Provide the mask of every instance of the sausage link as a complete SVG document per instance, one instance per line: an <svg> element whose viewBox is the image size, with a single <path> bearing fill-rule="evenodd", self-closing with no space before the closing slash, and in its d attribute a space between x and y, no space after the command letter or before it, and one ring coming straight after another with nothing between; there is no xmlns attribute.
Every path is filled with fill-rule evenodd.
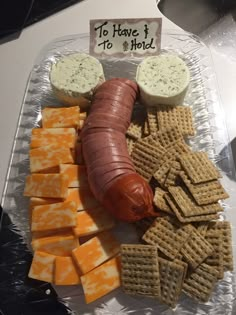
<svg viewBox="0 0 236 315"><path fill-rule="evenodd" d="M91 189L95 196L104 206L109 211L118 219L126 221L135 221L148 216L157 215L153 208L153 194L149 185L141 176L136 173L128 152L125 136L126 131L130 123L134 103L137 97L138 87L133 81L121 78L115 78L105 82L97 88L92 101L90 112L85 122L80 135L82 143L83 154L88 174L88 178Z"/></svg>

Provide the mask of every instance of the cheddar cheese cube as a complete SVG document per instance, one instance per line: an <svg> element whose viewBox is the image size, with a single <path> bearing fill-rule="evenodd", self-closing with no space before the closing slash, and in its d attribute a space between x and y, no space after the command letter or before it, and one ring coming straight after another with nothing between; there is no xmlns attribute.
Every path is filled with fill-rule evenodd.
<svg viewBox="0 0 236 315"><path fill-rule="evenodd" d="M74 234L79 237L96 233L101 232L105 230L111 229L115 224L113 217L104 209L101 207L85 211L81 211L77 213L77 224L75 228L73 228Z"/></svg>
<svg viewBox="0 0 236 315"><path fill-rule="evenodd" d="M80 115L80 120L85 120L87 117L87 113L85 112L81 112Z"/></svg>
<svg viewBox="0 0 236 315"><path fill-rule="evenodd" d="M88 188L69 188L68 191L67 201L71 201L72 200L76 202L77 206L77 210L79 211L87 209L91 209L100 206L100 205L93 195L90 189Z"/></svg>
<svg viewBox="0 0 236 315"><path fill-rule="evenodd" d="M85 166L80 165L66 164L60 164L59 169L60 169L60 173L66 176L67 176L68 182L68 187L73 188L79 187L83 187L88 186L88 182L86 170Z"/></svg>
<svg viewBox="0 0 236 315"><path fill-rule="evenodd" d="M44 238L52 236L60 236L71 235L72 233L72 228L70 227L71 228L67 228L56 230L50 230L42 231L38 231L32 232L31 230L31 236L32 240Z"/></svg>
<svg viewBox="0 0 236 315"><path fill-rule="evenodd" d="M71 127L76 128L79 126L80 120L80 110L79 106L74 106L70 107L50 108L48 107L43 109L42 112L42 124L43 128L66 128Z"/></svg>
<svg viewBox="0 0 236 315"><path fill-rule="evenodd" d="M31 174L33 175L28 175L26 178L26 183L24 191L24 196L34 197L57 198L63 198L63 199L67 198L68 194L68 181L66 177L64 175L60 174Z"/></svg>
<svg viewBox="0 0 236 315"><path fill-rule="evenodd" d="M31 196L29 205L30 209L34 209L32 208L39 205L43 205L57 203L62 202L63 200L59 198L44 198L36 197L32 197Z"/></svg>
<svg viewBox="0 0 236 315"><path fill-rule="evenodd" d="M57 285L76 285L80 283L80 278L78 272L74 263L72 257L61 257L57 256L55 262L55 266L54 283Z"/></svg>
<svg viewBox="0 0 236 315"><path fill-rule="evenodd" d="M59 169L59 165L63 163L68 163L72 164L73 160L71 152L69 148L65 147L52 146L50 145L51 146L46 146L38 148L33 149L29 151L30 163L30 169L31 173L40 172L45 171L51 168L55 168L58 167Z"/></svg>
<svg viewBox="0 0 236 315"><path fill-rule="evenodd" d="M31 245L34 251L41 251L58 256L66 256L71 255L71 251L79 245L79 243L78 238L72 235L56 235L52 236L38 239L34 239L31 243Z"/></svg>
<svg viewBox="0 0 236 315"><path fill-rule="evenodd" d="M76 130L73 128L33 128L32 131L31 142L30 144L31 148L36 148L51 145L55 145L60 146L66 148L64 147L74 148L77 139Z"/></svg>
<svg viewBox="0 0 236 315"><path fill-rule="evenodd" d="M80 130L83 128L84 124L84 120L80 120L78 128Z"/></svg>
<svg viewBox="0 0 236 315"><path fill-rule="evenodd" d="M32 232L39 231L54 230L77 226L76 225L76 216L77 212L76 207L76 203L73 201L64 201L66 202L53 204L38 206L34 207L32 214L32 219L31 228Z"/></svg>
<svg viewBox="0 0 236 315"><path fill-rule="evenodd" d="M72 255L76 263L83 274L84 274L95 268L110 258L114 256L118 253L120 249L120 245L110 232L105 231L81 245L72 251Z"/></svg>
<svg viewBox="0 0 236 315"><path fill-rule="evenodd" d="M121 286L121 268L120 257L115 257L98 267L86 274L81 277L81 282L85 296L86 303L90 303L107 294Z"/></svg>
<svg viewBox="0 0 236 315"><path fill-rule="evenodd" d="M33 260L30 269L28 276L31 278L35 279L52 283L53 282L54 270L55 256L40 251L36 251L34 254Z"/></svg>

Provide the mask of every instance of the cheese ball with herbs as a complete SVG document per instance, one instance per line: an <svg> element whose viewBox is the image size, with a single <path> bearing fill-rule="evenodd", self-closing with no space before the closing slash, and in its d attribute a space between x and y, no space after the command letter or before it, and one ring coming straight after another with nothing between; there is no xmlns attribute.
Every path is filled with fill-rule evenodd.
<svg viewBox="0 0 236 315"><path fill-rule="evenodd" d="M60 59L54 64L52 66L50 74L50 79L51 85L55 94L60 101L65 104L73 106L78 105L83 109L89 108L90 100L96 87L105 81L102 64L95 58L87 54L83 53L76 53L69 55L65 56Z"/></svg>

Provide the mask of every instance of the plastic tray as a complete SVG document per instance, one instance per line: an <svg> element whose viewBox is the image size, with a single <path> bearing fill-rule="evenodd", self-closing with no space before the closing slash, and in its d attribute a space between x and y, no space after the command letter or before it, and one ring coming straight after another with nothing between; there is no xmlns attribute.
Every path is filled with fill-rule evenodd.
<svg viewBox="0 0 236 315"><path fill-rule="evenodd" d="M195 36L188 33L179 33L175 31L170 31L162 33L162 52L173 52L183 58L189 66L191 74L191 81L189 91L186 97L186 103L192 108L197 134L190 142L193 149L207 152L212 160L220 167L223 175L222 181L224 186L232 197L223 204L225 209L221 217L231 221L233 228L233 241L235 253L235 223L236 219L233 215L233 196L235 192L234 170L231 152L228 145L228 139L219 97L217 90L217 84L209 49ZM41 118L41 110L43 106L61 106L52 93L48 76L52 63L64 55L76 52L88 52L89 38L88 34L80 34L57 39L43 49L36 60L28 81L22 106L12 152L2 203L4 209L13 223L12 228L17 230L21 237L21 241L30 249L30 240L28 210L28 199L23 197L25 178L29 173L29 160L28 155L31 132L32 128L39 126ZM121 289L116 290L108 295L89 305L85 304L82 290L80 286L60 287L54 287L58 295L59 300L71 309L73 314L170 314L227 314L232 315L236 313L235 297L236 293L236 286L234 273L226 272L224 278L217 285L210 301L205 304L197 303L183 294L174 311L154 300L149 298L133 297L124 294ZM140 61L140 58L122 59L100 59L103 65L106 78L117 77L126 77L134 80L137 65ZM126 229L124 242L135 241L134 232L130 226L121 224L116 229L115 233L120 237L121 226ZM29 263L25 261L25 270L29 270ZM17 275L16 274L15 284L17 290ZM51 295L50 290L46 294Z"/></svg>

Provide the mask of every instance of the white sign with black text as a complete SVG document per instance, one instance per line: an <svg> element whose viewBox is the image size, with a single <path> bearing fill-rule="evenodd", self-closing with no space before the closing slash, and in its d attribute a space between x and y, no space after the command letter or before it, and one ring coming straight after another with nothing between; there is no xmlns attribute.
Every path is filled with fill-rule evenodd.
<svg viewBox="0 0 236 315"><path fill-rule="evenodd" d="M90 20L90 54L94 56L117 56L121 57L126 55L133 56L155 55L159 53L161 44L161 34L162 18L148 18L146 19L123 19L101 20Z"/></svg>

